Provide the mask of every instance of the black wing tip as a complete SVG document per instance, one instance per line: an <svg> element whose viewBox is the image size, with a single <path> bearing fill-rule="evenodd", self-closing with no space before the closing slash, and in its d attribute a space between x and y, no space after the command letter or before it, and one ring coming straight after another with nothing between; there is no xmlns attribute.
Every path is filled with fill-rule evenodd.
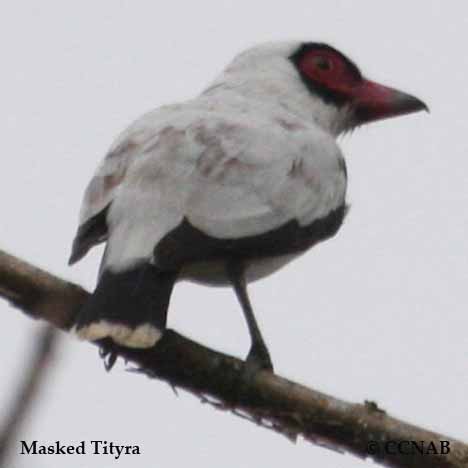
<svg viewBox="0 0 468 468"><path fill-rule="evenodd" d="M79 236L77 236L74 241L72 247L72 251L68 260L68 265L70 266L74 264L83 258L86 254L89 249L89 247L85 246L83 245Z"/></svg>
<svg viewBox="0 0 468 468"><path fill-rule="evenodd" d="M67 263L69 267L73 265L80 260L81 257L74 252L73 251L69 258Z"/></svg>
<svg viewBox="0 0 468 468"><path fill-rule="evenodd" d="M79 227L73 242L71 255L68 261L68 265L72 265L82 259L93 246L105 241L108 233L106 219L107 212L110 204L105 207L105 208L82 224Z"/></svg>

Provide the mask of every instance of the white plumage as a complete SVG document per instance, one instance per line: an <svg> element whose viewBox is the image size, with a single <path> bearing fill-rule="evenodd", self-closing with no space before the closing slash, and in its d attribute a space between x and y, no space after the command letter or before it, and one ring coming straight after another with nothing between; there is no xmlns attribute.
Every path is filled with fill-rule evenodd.
<svg viewBox="0 0 468 468"><path fill-rule="evenodd" d="M255 368L272 369L270 357L254 317L246 289L246 283L269 275L306 250L336 233L346 213L345 201L347 178L345 162L335 139L339 134L360 124L424 109L425 105L416 98L364 79L356 65L335 49L320 43L281 42L261 45L239 54L218 78L197 98L183 103L162 107L143 116L118 137L88 185L81 210L79 227L70 262L79 261L94 244L107 242L96 290L77 318L79 336L92 340L111 339L116 343L131 347L152 347L163 334L170 297L174 283L180 278L215 285L232 284L247 319L252 342L247 362Z"/></svg>
<svg viewBox="0 0 468 468"><path fill-rule="evenodd" d="M324 216L345 202L346 181L341 153L335 141L336 121L327 117L328 106L313 98L299 81L289 79L292 71L287 59L297 44L286 43L255 48L238 56L222 75L199 97L189 102L164 107L145 115L128 128L115 142L87 188L79 223L84 223L112 202L108 215L109 235L104 267L119 271L142 259L148 259L159 240L178 225L184 217L205 233L218 238L236 238L258 234L272 230L293 219L304 225ZM275 100L265 98L270 92L275 94Z"/></svg>

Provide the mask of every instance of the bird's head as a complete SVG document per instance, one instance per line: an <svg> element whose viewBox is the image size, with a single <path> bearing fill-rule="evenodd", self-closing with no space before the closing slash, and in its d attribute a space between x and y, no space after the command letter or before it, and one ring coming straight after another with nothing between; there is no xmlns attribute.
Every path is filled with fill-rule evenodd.
<svg viewBox="0 0 468 468"><path fill-rule="evenodd" d="M366 123L428 109L425 103L413 96L403 92L377 83L365 78L358 67L345 55L327 44L311 42L277 42L259 45L238 55L224 73L224 79L234 81L234 85L242 89L247 93L263 99L268 95L274 98L285 108L305 118L312 118L325 129L336 135Z"/></svg>
<svg viewBox="0 0 468 468"><path fill-rule="evenodd" d="M349 113L349 127L387 118L394 117L422 110L428 110L426 104L414 96L369 80L364 77L358 67L348 58L337 50L325 44L319 43L304 43L289 58L292 62L305 86L314 95L319 97L325 104L333 106L338 109L345 108Z"/></svg>

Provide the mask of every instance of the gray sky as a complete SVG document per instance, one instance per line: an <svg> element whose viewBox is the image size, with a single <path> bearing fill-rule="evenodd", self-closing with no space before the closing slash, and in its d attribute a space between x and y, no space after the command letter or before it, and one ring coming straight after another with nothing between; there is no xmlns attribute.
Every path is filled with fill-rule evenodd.
<svg viewBox="0 0 468 468"><path fill-rule="evenodd" d="M340 140L348 162L350 214L337 237L317 247L270 278L251 286L251 296L278 373L349 401L374 400L391 414L419 425L467 440L468 388L467 324L468 280L466 239L468 227L468 160L466 110L468 104L467 3L431 1L297 1L137 2L108 0L71 2L3 1L0 8L2 162L0 200L3 222L0 227L0 247L92 289L101 252L99 248L73 269L66 266L83 190L97 163L119 131L147 109L196 95L242 48L264 40L298 38L327 41L351 56L367 76L417 95L428 103L432 114L420 114L367 126ZM17 457L13 468L52 468L222 466L229 468L272 466L347 468L365 466L362 461L301 442L294 445L283 438L233 416L215 411L182 391L177 399L168 385L126 372L122 364L106 374L95 348L65 335L57 364L21 438L49 443L59 439L66 444L95 439L140 445L143 455L118 459L103 456ZM248 350L248 334L232 291L179 283L172 300L169 326L212 347L242 357ZM37 324L2 303L3 318L0 345L0 416L4 414L22 369Z"/></svg>

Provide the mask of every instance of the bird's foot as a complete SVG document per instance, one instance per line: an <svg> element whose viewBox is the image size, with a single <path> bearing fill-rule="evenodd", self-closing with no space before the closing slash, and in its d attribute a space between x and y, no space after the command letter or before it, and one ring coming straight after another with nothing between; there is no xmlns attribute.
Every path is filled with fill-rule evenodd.
<svg viewBox="0 0 468 468"><path fill-rule="evenodd" d="M100 357L103 359L104 363L105 370L109 372L113 367L118 357L118 355L115 349L115 345L113 341L109 338L105 338L97 341L100 345L99 352Z"/></svg>
<svg viewBox="0 0 468 468"><path fill-rule="evenodd" d="M268 350L263 343L262 344L252 345L245 362L246 367L246 371L248 375L253 376L258 372L262 370L273 372L273 367L271 359Z"/></svg>

